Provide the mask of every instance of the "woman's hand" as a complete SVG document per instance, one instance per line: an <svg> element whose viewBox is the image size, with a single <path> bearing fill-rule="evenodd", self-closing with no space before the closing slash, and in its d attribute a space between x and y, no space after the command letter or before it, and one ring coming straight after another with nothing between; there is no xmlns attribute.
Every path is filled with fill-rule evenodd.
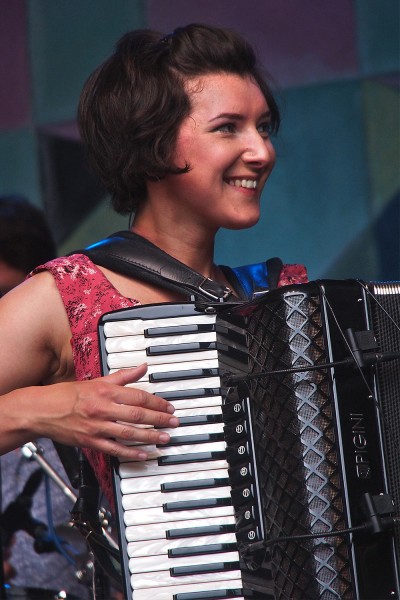
<svg viewBox="0 0 400 600"><path fill-rule="evenodd" d="M179 424L178 418L173 417L174 407L164 399L134 387L123 387L142 378L148 368L145 364L135 368L121 370L113 374L89 381L63 383L48 387L47 391L54 389L57 397L53 398L52 405L54 409L47 405L44 417L47 422L47 436L62 443L83 447L89 447L122 458L143 460L148 457L136 444L140 443L150 445L168 442L170 438L168 434L154 428L173 428ZM61 398L65 394L68 399L67 403ZM69 411L64 411L63 406L69 407Z"/></svg>
<svg viewBox="0 0 400 600"><path fill-rule="evenodd" d="M142 365L135 368L121 370L115 373L92 380L64 382L50 385L30 387L10 392L2 397L5 418L8 422L10 434L0 451L4 452L39 437L46 437L67 445L90 448L118 457L133 460L142 460L148 457L137 444L151 445L168 442L170 435L156 428L174 428L180 423L173 415L174 408L168 401L142 390L124 386L134 383L146 373L147 365Z"/></svg>

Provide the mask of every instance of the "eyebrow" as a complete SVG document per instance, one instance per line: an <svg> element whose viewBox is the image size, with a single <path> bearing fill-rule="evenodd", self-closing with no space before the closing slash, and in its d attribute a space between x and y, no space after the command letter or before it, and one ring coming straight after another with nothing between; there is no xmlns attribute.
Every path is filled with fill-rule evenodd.
<svg viewBox="0 0 400 600"><path fill-rule="evenodd" d="M237 120L235 121L243 120L243 115L239 113L221 113L209 120L210 123L217 120L225 118L226 119ZM259 119L268 118L270 118L271 114L270 111L266 111L260 115Z"/></svg>

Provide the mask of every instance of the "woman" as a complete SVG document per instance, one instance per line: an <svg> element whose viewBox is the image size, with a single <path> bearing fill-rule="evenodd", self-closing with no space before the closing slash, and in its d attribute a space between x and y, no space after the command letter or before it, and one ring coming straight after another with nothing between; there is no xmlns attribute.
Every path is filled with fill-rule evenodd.
<svg viewBox="0 0 400 600"><path fill-rule="evenodd" d="M219 228L240 229L253 226L259 220L261 192L275 164L275 153L270 135L279 127L279 112L272 94L260 71L251 48L240 36L229 31L201 25L189 25L166 37L151 31L130 32L120 40L113 55L92 74L84 88L79 105L79 124L92 161L113 199L115 209L121 213L134 213L132 230L201 274L229 286L221 269L214 264L214 239ZM121 371L102 378L100 372L96 331L98 319L104 312L134 305L186 300L185 296L95 265L85 256L79 254L53 261L35 271L33 276L2 299L0 305L0 328L2 332L0 389L3 395L0 407L3 430L0 443L0 451L5 452L37 437L47 437L65 444L89 448L91 460L107 494L112 496L105 454L136 461L147 458L138 446L126 445L121 442L165 443L170 438L167 434L152 428L142 428L141 424L170 428L179 425L172 406L165 400L126 385L143 377L147 366ZM281 276L281 283L304 281L304 271L295 269L292 279Z"/></svg>

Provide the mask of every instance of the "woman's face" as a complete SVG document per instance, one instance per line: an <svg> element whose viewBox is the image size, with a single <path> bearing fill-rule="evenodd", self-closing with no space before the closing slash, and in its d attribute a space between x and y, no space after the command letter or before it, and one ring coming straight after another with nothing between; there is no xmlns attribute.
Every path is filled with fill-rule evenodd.
<svg viewBox="0 0 400 600"><path fill-rule="evenodd" d="M175 220L183 219L215 231L220 227L235 229L250 227L258 221L260 213L260 198L263 187L275 164L275 152L269 136L270 124L270 112L265 98L257 84L247 77L224 73L206 75L186 83L192 106L191 113L180 126L172 159L175 166L182 167L187 163L190 168L189 172L178 175L169 175L160 182L170 201Z"/></svg>

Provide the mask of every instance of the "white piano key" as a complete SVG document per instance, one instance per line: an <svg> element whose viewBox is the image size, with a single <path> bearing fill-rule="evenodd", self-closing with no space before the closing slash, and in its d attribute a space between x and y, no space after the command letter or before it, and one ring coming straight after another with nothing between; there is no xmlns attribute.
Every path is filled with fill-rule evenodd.
<svg viewBox="0 0 400 600"><path fill-rule="evenodd" d="M125 386L144 390L154 394L161 392L174 391L189 390L203 388L205 389L210 388L219 388L221 384L220 377L210 377L208 378L202 378L186 380L177 380L169 382L161 382L157 383L143 382L139 381Z"/></svg>
<svg viewBox="0 0 400 600"><path fill-rule="evenodd" d="M213 359L198 361L191 360L187 362L181 362L170 364L152 365L148 366L146 374L138 381L144 381L149 380L149 375L158 374L166 374L172 371L180 371L184 372L186 371L190 371L194 369L215 369L219 368L219 361L215 358Z"/></svg>
<svg viewBox="0 0 400 600"><path fill-rule="evenodd" d="M205 332L203 333L176 335L163 337L157 337L145 338L141 336L132 336L108 338L105 343L105 348L108 353L114 353L140 351L150 347L172 345L177 346L177 352L179 346L183 344L206 342L215 342L217 337L216 332Z"/></svg>
<svg viewBox="0 0 400 600"><path fill-rule="evenodd" d="M223 459L221 460L200 462L195 464L193 463L185 463L177 465L166 465L161 468L156 460L140 461L133 461L120 462L119 467L119 474L121 478L131 478L162 475L174 473L184 473L193 471L194 467L198 471L204 472L210 469L228 469L229 467L227 461Z"/></svg>
<svg viewBox="0 0 400 600"><path fill-rule="evenodd" d="M144 351L116 353L108 354L107 359L107 364L110 369L117 369L133 367L146 363L149 365L164 364L171 364L183 361L189 362L190 360L197 361L215 359L217 355L217 350L200 350L195 352L189 352L164 355L163 354L150 356Z"/></svg>
<svg viewBox="0 0 400 600"><path fill-rule="evenodd" d="M208 488L197 490L190 490L175 492L164 493L160 492L144 492L140 494L124 494L122 498L122 504L125 510L140 510L144 508L159 507L166 503L215 498L230 498L231 486L220 486L222 487Z"/></svg>
<svg viewBox="0 0 400 600"><path fill-rule="evenodd" d="M168 550L190 547L205 546L216 544L228 544L226 543L236 544L236 537L235 533L226 533L217 535L201 536L193 538L188 538L169 540L164 539L140 541L138 542L130 542L127 547L128 551L128 556L131 558L142 556L155 556L163 554L167 556Z"/></svg>
<svg viewBox="0 0 400 600"><path fill-rule="evenodd" d="M123 513L124 521L126 526L154 523L162 523L166 524L172 520L177 521L182 521L196 519L206 519L214 517L234 515L232 505L209 508L193 510L168 512L164 512L161 507L156 507L145 509L139 511L135 510L128 510ZM171 527L166 526L166 530Z"/></svg>
<svg viewBox="0 0 400 600"><path fill-rule="evenodd" d="M184 426L180 426L173 428L166 428L161 430L166 432L172 436L178 438L182 436L192 436L204 434L223 433L224 423L208 423L210 424L201 425L200 427L190 426L192 425Z"/></svg>
<svg viewBox="0 0 400 600"><path fill-rule="evenodd" d="M198 471L194 471L182 473L181 472L164 475L159 475L159 469L156 476L142 477L133 477L121 479L120 487L122 494L137 494L144 492L160 490L160 487L163 483L185 481L196 481L200 479L219 479L228 477L227 469L207 469L207 471L203 473ZM165 493L165 497L168 497L169 493Z"/></svg>
<svg viewBox="0 0 400 600"><path fill-rule="evenodd" d="M168 373L172 371L189 371L195 369L203 368L204 369L219 368L219 361L214 357L213 359L203 360L191 360L184 362L165 363L149 365L145 374L139 381L148 381L151 374L156 373ZM109 374L113 373L118 369L110 369Z"/></svg>
<svg viewBox="0 0 400 600"><path fill-rule="evenodd" d="M184 454L193 454L205 452L216 452L225 451L226 445L224 441L217 442L198 444L166 447L162 446L158 447L154 445L141 445L141 449L148 454L148 460L156 459L160 457L171 456L176 456Z"/></svg>
<svg viewBox="0 0 400 600"><path fill-rule="evenodd" d="M185 586L177 585L173 585L166 587L159 587L140 589L136 589L133 593L132 600L172 600L175 594L186 592L188 593L203 592L214 590L241 589L243 585L241 579L235 579L227 581L203 581L200 583L185 584ZM238 595L230 597L230 600L244 600L244 595Z"/></svg>
<svg viewBox="0 0 400 600"><path fill-rule="evenodd" d="M195 519L188 519L184 522L180 521L169 521L167 527L165 523L152 523L144 525L140 524L126 527L125 532L126 538L128 542L140 541L147 540L166 539L166 531L175 530L181 530L183 535L185 535L184 530L206 526L214 526L235 525L235 518L233 514L229 515L212 517L208 517L206 521ZM186 536L184 539L188 540L192 538Z"/></svg>
<svg viewBox="0 0 400 600"><path fill-rule="evenodd" d="M150 572L154 571L155 565L159 572L162 571L168 571L170 568L203 565L226 562L239 562L239 555L238 551L231 551L233 552L220 553L205 555L199 555L184 557L173 558L163 555L158 556L156 562L153 556L139 557L129 560L129 569L132 574Z"/></svg>
<svg viewBox="0 0 400 600"><path fill-rule="evenodd" d="M192 408L196 408L216 406L222 406L222 396L203 396L205 397L189 398L185 399L173 400L172 404L173 404L176 410L181 409Z"/></svg>
<svg viewBox="0 0 400 600"><path fill-rule="evenodd" d="M240 570L234 570L232 571L227 570L217 573L205 574L177 577L171 577L168 571L158 571L132 575L131 582L133 589L142 589L151 588L159 586L170 586L172 585L181 586L180 591L188 589L186 586L197 583L202 585L204 590L204 585L210 582L227 581L227 590L232 586L232 581L241 579L241 574ZM171 595L168 600L173 600ZM210 589L219 589L211 587ZM136 600L136 596L132 597ZM145 600L149 600L148 596ZM222 587L220 589L226 589Z"/></svg>
<svg viewBox="0 0 400 600"><path fill-rule="evenodd" d="M206 407L191 408L181 409L179 404L175 411L174 416L178 417L178 418L190 416L215 415L222 415L222 410L220 406Z"/></svg>
<svg viewBox="0 0 400 600"><path fill-rule="evenodd" d="M123 336L128 335L143 335L145 330L152 328L167 327L174 327L182 325L201 324L211 324L215 323L216 317L215 315L206 315L196 314L196 315L177 317L173 317L154 319L133 319L110 322L104 324L104 332L107 337Z"/></svg>
<svg viewBox="0 0 400 600"><path fill-rule="evenodd" d="M191 426L184 426L172 428L161 428L159 431L167 432L171 437L178 438L184 436L194 436L201 433L202 434L223 433L224 423L211 423L206 425L202 425L201 429ZM123 440L119 438L116 438L119 443L122 443L128 446L143 446L143 442ZM139 424L135 424L135 427L145 429L154 429L153 425ZM123 422L118 421L118 423L123 424L125 423ZM126 425L131 426L128 422Z"/></svg>

